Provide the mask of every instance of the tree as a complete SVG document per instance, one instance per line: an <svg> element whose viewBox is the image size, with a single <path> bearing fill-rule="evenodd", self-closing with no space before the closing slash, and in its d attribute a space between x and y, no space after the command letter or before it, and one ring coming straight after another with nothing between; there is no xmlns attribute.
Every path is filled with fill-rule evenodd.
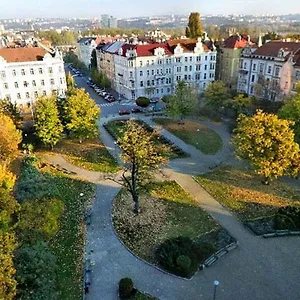
<svg viewBox="0 0 300 300"><path fill-rule="evenodd" d="M91 59L91 66L92 70L94 67L96 70L97 66L97 60L96 49L94 49L92 50Z"/></svg>
<svg viewBox="0 0 300 300"><path fill-rule="evenodd" d="M273 79L269 80L265 79L262 75L258 75L258 80L254 87L255 96L259 99L261 100L268 101L276 101L279 96L282 96L281 93L280 85L278 81Z"/></svg>
<svg viewBox="0 0 300 300"><path fill-rule="evenodd" d="M189 21L188 24L186 28L186 36L190 38L194 38L201 37L203 33L203 28L201 23L200 14L197 12L192 12L189 17Z"/></svg>
<svg viewBox="0 0 300 300"><path fill-rule="evenodd" d="M146 97L140 97L136 99L136 104L141 107L147 107L150 103L150 99Z"/></svg>
<svg viewBox="0 0 300 300"><path fill-rule="evenodd" d="M287 101L285 103L283 107L279 110L278 114L280 118L290 120L294 122L294 124L292 127L294 131L295 135L295 139L298 144L300 144L300 93L299 93Z"/></svg>
<svg viewBox="0 0 300 300"><path fill-rule="evenodd" d="M153 140L157 136L158 132L156 128L151 134L135 121L131 120L127 122L127 129L123 137L119 138L117 142L123 151L121 157L127 167L123 174L123 179L124 185L131 195L134 202L134 210L137 215L140 211L139 202L139 192L142 185L150 175L151 170L157 169L159 165L166 162L166 160L161 154ZM127 172L129 172L129 176L125 176Z"/></svg>
<svg viewBox="0 0 300 300"><path fill-rule="evenodd" d="M183 81L179 81L177 85L175 94L169 98L169 101L166 108L169 115L173 117L180 117L181 121L182 121L184 117L192 113L197 111L199 107L199 103L197 95L194 89L189 86Z"/></svg>
<svg viewBox="0 0 300 300"><path fill-rule="evenodd" d="M53 96L51 97L43 97L38 100L36 104L35 113L35 122L34 126L36 131L36 134L43 144L52 148L58 143L62 136L63 131L63 127L59 118L59 114L56 102L56 98Z"/></svg>
<svg viewBox="0 0 300 300"><path fill-rule="evenodd" d="M2 113L10 117L11 118L18 129L21 129L22 125L22 119L20 111L16 103L12 103L11 101L4 99L6 100L0 100L0 113Z"/></svg>
<svg viewBox="0 0 300 300"><path fill-rule="evenodd" d="M236 152L239 157L249 160L257 174L264 176L264 182L268 183L270 179L279 177L286 174L290 174L292 165L295 164L299 165L299 160L296 164L297 159L299 156L299 145L294 142L294 134L290 127L294 122L279 119L275 114L267 114L260 110L259 109L253 117L247 117L241 114L238 120L238 124L233 141L236 147Z"/></svg>
<svg viewBox="0 0 300 300"><path fill-rule="evenodd" d="M236 117L241 113L245 111L245 110L249 110L253 102L253 98L251 97L246 96L243 94L238 94L237 96L231 99L227 100L226 104L230 107L235 110Z"/></svg>
<svg viewBox="0 0 300 300"><path fill-rule="evenodd" d="M17 155L18 151L18 146L22 139L22 137L21 133L16 127L11 118L1 113L0 114L0 161L4 162L8 162Z"/></svg>
<svg viewBox="0 0 300 300"><path fill-rule="evenodd" d="M15 254L16 276L18 284L18 299L25 299L38 300L43 299L48 300L57 299L56 284L56 273L57 265L55 256L51 252L46 243L42 242L39 242L32 246L25 244L16 250Z"/></svg>
<svg viewBox="0 0 300 300"><path fill-rule="evenodd" d="M69 71L66 75L66 82L68 90L71 90L76 87L76 85L75 81L73 77L70 73Z"/></svg>
<svg viewBox="0 0 300 300"><path fill-rule="evenodd" d="M93 138L98 136L98 130L97 123L100 113L100 108L96 104L94 100L90 98L89 94L83 89L75 89L74 94L68 97L66 101L65 110L66 117L69 121L66 125L67 129L72 133L74 137L79 139L80 143L85 139Z"/></svg>
<svg viewBox="0 0 300 300"><path fill-rule="evenodd" d="M218 110L226 104L225 101L227 101L229 97L229 93L228 89L223 81L218 80L208 84L204 93L205 103L208 106L214 109Z"/></svg>
<svg viewBox="0 0 300 300"><path fill-rule="evenodd" d="M15 279L15 274L16 272L13 261L13 253L17 245L14 234L12 233L0 233L0 299L12 300L15 299L17 282Z"/></svg>
<svg viewBox="0 0 300 300"><path fill-rule="evenodd" d="M0 189L4 189L10 191L13 189L16 180L16 176L11 172L9 170L6 164L0 164Z"/></svg>

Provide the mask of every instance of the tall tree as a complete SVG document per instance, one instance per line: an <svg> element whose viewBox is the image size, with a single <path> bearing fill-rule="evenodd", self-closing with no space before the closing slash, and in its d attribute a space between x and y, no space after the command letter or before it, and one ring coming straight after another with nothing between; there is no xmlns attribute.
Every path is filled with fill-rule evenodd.
<svg viewBox="0 0 300 300"><path fill-rule="evenodd" d="M97 60L96 49L93 49L91 56L91 66L92 70L94 67L96 70L97 66Z"/></svg>
<svg viewBox="0 0 300 300"><path fill-rule="evenodd" d="M192 12L189 17L189 21L188 24L186 28L186 36L190 38L194 38L201 37L203 33L203 28L201 23L200 14L197 12Z"/></svg>
<svg viewBox="0 0 300 300"><path fill-rule="evenodd" d="M36 104L35 115L35 126L36 134L43 144L52 148L58 143L62 136L63 131L63 127L59 118L59 114L56 102L56 98L53 96L51 97L43 97L38 100Z"/></svg>
<svg viewBox="0 0 300 300"><path fill-rule="evenodd" d="M4 162L9 161L17 155L18 151L18 146L22 139L22 137L21 133L16 127L14 123L10 117L0 113L0 161Z"/></svg>
<svg viewBox="0 0 300 300"><path fill-rule="evenodd" d="M166 160L161 154L153 140L158 133L156 128L151 134L135 121L130 119L127 124L127 129L123 137L119 138L117 142L123 151L121 157L127 167L123 174L123 179L124 185L130 193L134 202L134 210L137 215L140 211L139 200L139 195L140 189L144 181L149 178L151 170L157 169L162 163L166 162Z"/></svg>
<svg viewBox="0 0 300 300"><path fill-rule="evenodd" d="M294 140L294 133L290 127L294 122L279 119L275 114L267 114L260 110L253 116L249 118L242 114L238 119L238 126L235 132L236 134L233 140L236 147L236 152L239 157L249 160L257 173L258 174L264 176L264 182L268 183L270 179L279 177L286 174L290 174L292 170L291 166L299 166L299 145Z"/></svg>
<svg viewBox="0 0 300 300"><path fill-rule="evenodd" d="M69 120L66 126L67 128L76 139L77 137L81 143L85 139L93 138L98 136L98 128L97 124L100 113L100 108L96 104L94 100L90 98L89 94L83 89L75 89L73 94L67 98L66 102L65 109L66 118Z"/></svg>
<svg viewBox="0 0 300 300"><path fill-rule="evenodd" d="M241 113L245 112L245 111L250 109L253 103L253 98L251 97L246 96L243 94L239 94L233 98L226 101L226 105L231 108L234 109L236 116L236 117Z"/></svg>
<svg viewBox="0 0 300 300"><path fill-rule="evenodd" d="M184 117L192 113L196 113L199 108L199 102L198 97L195 90L189 86L183 81L179 81L177 85L175 94L170 97L166 108L169 115L173 117L179 117L182 121Z"/></svg>
<svg viewBox="0 0 300 300"><path fill-rule="evenodd" d="M300 91L299 93L290 99L286 101L283 107L279 110L278 114L280 118L290 120L294 122L293 128L295 135L295 139L298 144L300 144Z"/></svg>
<svg viewBox="0 0 300 300"><path fill-rule="evenodd" d="M228 89L223 81L218 80L208 84L204 93L205 103L208 106L214 109L218 110L225 105L229 97L229 93Z"/></svg>
<svg viewBox="0 0 300 300"><path fill-rule="evenodd" d="M12 103L11 101L4 99L6 100L0 100L0 113L2 113L10 117L11 118L18 129L21 129L22 125L22 119L20 111L16 103Z"/></svg>
<svg viewBox="0 0 300 300"><path fill-rule="evenodd" d="M66 82L68 90L70 90L74 88L75 88L76 84L74 79L72 75L71 75L69 71L66 75Z"/></svg>

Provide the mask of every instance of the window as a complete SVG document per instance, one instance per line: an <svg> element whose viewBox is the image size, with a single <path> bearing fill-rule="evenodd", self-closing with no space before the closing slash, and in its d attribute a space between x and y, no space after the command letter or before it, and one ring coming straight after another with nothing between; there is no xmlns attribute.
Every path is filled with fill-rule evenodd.
<svg viewBox="0 0 300 300"><path fill-rule="evenodd" d="M155 84L155 81L153 79L152 81L152 86L156 85Z"/></svg>
<svg viewBox="0 0 300 300"><path fill-rule="evenodd" d="M140 71L140 76L143 76L143 71Z"/></svg>
<svg viewBox="0 0 300 300"><path fill-rule="evenodd" d="M25 75L25 70L23 69L21 69L21 75L25 76L23 75Z"/></svg>
<svg viewBox="0 0 300 300"><path fill-rule="evenodd" d="M253 64L253 71L256 71L256 64Z"/></svg>
<svg viewBox="0 0 300 300"><path fill-rule="evenodd" d="M148 67L150 63L148 59L147 61L147 65Z"/></svg>
<svg viewBox="0 0 300 300"><path fill-rule="evenodd" d="M140 81L140 87L143 87L144 86L143 81Z"/></svg>
<svg viewBox="0 0 300 300"><path fill-rule="evenodd" d="M43 92L43 96L46 96L47 94L45 90Z"/></svg>
<svg viewBox="0 0 300 300"><path fill-rule="evenodd" d="M50 84L53 85L55 84L55 82L53 78L50 79Z"/></svg>
<svg viewBox="0 0 300 300"><path fill-rule="evenodd" d="M15 68L12 72L13 76L16 76L16 71Z"/></svg>
<svg viewBox="0 0 300 300"><path fill-rule="evenodd" d="M140 66L142 67L143 66L143 62L141 60L140 62Z"/></svg>
<svg viewBox="0 0 300 300"><path fill-rule="evenodd" d="M166 69L166 74L170 73L168 71L170 70Z"/></svg>
<svg viewBox="0 0 300 300"><path fill-rule="evenodd" d="M157 88L156 93L159 94L159 89L158 90Z"/></svg>
<svg viewBox="0 0 300 300"><path fill-rule="evenodd" d="M205 60L207 61L207 56L205 56Z"/></svg>
<svg viewBox="0 0 300 300"><path fill-rule="evenodd" d="M189 71L192 71L192 66L189 66Z"/></svg>
<svg viewBox="0 0 300 300"><path fill-rule="evenodd" d="M188 66L185 66L185 72L189 71L188 70Z"/></svg>
<svg viewBox="0 0 300 300"><path fill-rule="evenodd" d="M279 77L277 76L279 76L280 68L281 67L276 67L275 70L275 76Z"/></svg>
<svg viewBox="0 0 300 300"><path fill-rule="evenodd" d="M4 83L4 88L7 89L8 89L8 83Z"/></svg>
<svg viewBox="0 0 300 300"><path fill-rule="evenodd" d="M191 63L193 59L193 58L191 55L190 60Z"/></svg>
<svg viewBox="0 0 300 300"><path fill-rule="evenodd" d="M152 60L152 65L154 65L154 60Z"/></svg>
<svg viewBox="0 0 300 300"><path fill-rule="evenodd" d="M204 70L207 70L207 65L205 65L204 68Z"/></svg>
<svg viewBox="0 0 300 300"><path fill-rule="evenodd" d="M157 79L156 82L157 85L159 85L159 79Z"/></svg>
<svg viewBox="0 0 300 300"><path fill-rule="evenodd" d="M253 93L254 89L253 85L252 87L251 85L250 91L251 95Z"/></svg>
<svg viewBox="0 0 300 300"><path fill-rule="evenodd" d="M151 75L150 74L150 70L147 70L147 76Z"/></svg>
<svg viewBox="0 0 300 300"><path fill-rule="evenodd" d="M161 92L163 95L164 90L162 87Z"/></svg>
<svg viewBox="0 0 300 300"><path fill-rule="evenodd" d="M177 72L181 72L181 67L177 67Z"/></svg>
<svg viewBox="0 0 300 300"><path fill-rule="evenodd" d="M17 99L21 99L21 94L19 93L17 93Z"/></svg>
<svg viewBox="0 0 300 300"><path fill-rule="evenodd" d="M273 67L269 66L268 67L267 73L270 74L271 74L272 70L272 68Z"/></svg>
<svg viewBox="0 0 300 300"><path fill-rule="evenodd" d="M170 88L167 88L167 92L170 93Z"/></svg>
<svg viewBox="0 0 300 300"><path fill-rule="evenodd" d="M201 78L200 79L200 74L196 74L195 78L197 79L195 80L200 80Z"/></svg>
<svg viewBox="0 0 300 300"><path fill-rule="evenodd" d="M39 74L43 74L43 69L41 68L39 68Z"/></svg>
<svg viewBox="0 0 300 300"><path fill-rule="evenodd" d="M52 67L49 67L48 69L48 73L51 74L53 73L53 71Z"/></svg>
<svg viewBox="0 0 300 300"><path fill-rule="evenodd" d="M261 63L259 66L259 71L262 72L263 72L264 68L264 64Z"/></svg>
<svg viewBox="0 0 300 300"><path fill-rule="evenodd" d="M30 74L33 75L34 75L34 69L32 67L30 70Z"/></svg>
<svg viewBox="0 0 300 300"><path fill-rule="evenodd" d="M1 71L1 76L3 79L6 78L6 75L5 71Z"/></svg>
<svg viewBox="0 0 300 300"><path fill-rule="evenodd" d="M158 76L159 72L159 70L158 68L156 73L157 73Z"/></svg>
<svg viewBox="0 0 300 300"><path fill-rule="evenodd" d="M11 97L8 93L5 97L6 100L10 101L11 99Z"/></svg>
<svg viewBox="0 0 300 300"><path fill-rule="evenodd" d="M179 56L177 59L176 57L176 62L179 63L181 62L181 58Z"/></svg>
<svg viewBox="0 0 300 300"><path fill-rule="evenodd" d="M255 80L255 75L252 75L251 80L251 82L254 82Z"/></svg>
<svg viewBox="0 0 300 300"><path fill-rule="evenodd" d="M41 80L41 85L44 86L45 84L44 80Z"/></svg>
<svg viewBox="0 0 300 300"><path fill-rule="evenodd" d="M18 86L18 82L15 82L14 84L15 88L16 88L20 87Z"/></svg>
<svg viewBox="0 0 300 300"><path fill-rule="evenodd" d="M26 81L23 82L24 87L28 87L28 82Z"/></svg>
<svg viewBox="0 0 300 300"><path fill-rule="evenodd" d="M204 73L204 79L207 79L207 75L208 74Z"/></svg>
<svg viewBox="0 0 300 300"><path fill-rule="evenodd" d="M155 71L153 69L152 71L152 75L154 75Z"/></svg>
<svg viewBox="0 0 300 300"><path fill-rule="evenodd" d="M188 57L185 57L185 62L188 62Z"/></svg>
<svg viewBox="0 0 300 300"><path fill-rule="evenodd" d="M188 76L186 75L184 75L184 80L187 81Z"/></svg>
<svg viewBox="0 0 300 300"><path fill-rule="evenodd" d="M244 69L247 69L247 64L248 63L244 62Z"/></svg>
<svg viewBox="0 0 300 300"><path fill-rule="evenodd" d="M150 86L150 80L147 80L147 86Z"/></svg>
<svg viewBox="0 0 300 300"><path fill-rule="evenodd" d="M38 96L38 92L36 91L34 91L34 95L36 99Z"/></svg>
<svg viewBox="0 0 300 300"><path fill-rule="evenodd" d="M191 75L188 75L188 79L191 80Z"/></svg>
<svg viewBox="0 0 300 300"><path fill-rule="evenodd" d="M36 81L34 79L32 82L32 86L36 87L34 86L36 86Z"/></svg>
<svg viewBox="0 0 300 300"><path fill-rule="evenodd" d="M131 70L130 72L130 78L134 77L133 76L133 72Z"/></svg>
<svg viewBox="0 0 300 300"><path fill-rule="evenodd" d="M29 92L26 92L26 97L27 99L30 98Z"/></svg>
<svg viewBox="0 0 300 300"><path fill-rule="evenodd" d="M197 62L201 61L201 56L197 56L196 59Z"/></svg>

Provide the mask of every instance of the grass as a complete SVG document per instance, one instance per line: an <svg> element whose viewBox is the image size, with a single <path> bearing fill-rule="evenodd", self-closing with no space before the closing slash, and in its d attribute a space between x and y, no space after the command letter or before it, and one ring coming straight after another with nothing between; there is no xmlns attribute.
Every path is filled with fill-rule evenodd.
<svg viewBox="0 0 300 300"><path fill-rule="evenodd" d="M182 150L178 148L178 149L173 148L158 137L158 138L154 139L154 143L157 145L161 152L164 156L170 158L168 159L173 159L187 157L187 154L182 151ZM109 132L116 140L119 138L123 136L126 129L126 120L119 120L115 121L111 121L107 123L106 127ZM145 129L148 131L146 124L141 121L138 121L145 125Z"/></svg>
<svg viewBox="0 0 300 300"><path fill-rule="evenodd" d="M107 173L116 173L120 169L116 161L106 148L100 141L96 139L92 140L87 140L81 143L75 140L64 139L55 147L53 151L57 153L62 154L66 160L75 165L82 168L92 171Z"/></svg>
<svg viewBox="0 0 300 300"><path fill-rule="evenodd" d="M156 263L154 252L158 245L170 238L181 236L186 236L194 239L203 234L219 228L219 226L207 213L200 208L198 203L176 183L172 181L153 183L147 186L140 198L140 203L142 211L137 217L133 211L133 202L129 194L124 191L120 193L114 202L113 209L113 221L117 233L129 249L131 249L135 254L151 263Z"/></svg>
<svg viewBox="0 0 300 300"><path fill-rule="evenodd" d="M38 201L47 195L46 199L51 198L57 198L63 201L64 205L64 211L59 221L59 230L49 241L50 248L56 257L58 266L57 275L57 290L59 295L59 299L66 300L76 300L82 299L83 289L82 279L83 275L83 262L85 234L83 221L85 208L87 204L95 194L95 185L83 181L72 179L62 173L52 169L48 165L39 163L21 173L19 180L23 182L22 186L17 184L15 193L19 195L19 200L26 201ZM35 183L39 187L36 189L31 189ZM21 192L21 187L26 190ZM80 192L85 195L80 197ZM29 195L31 200L27 200Z"/></svg>
<svg viewBox="0 0 300 300"><path fill-rule="evenodd" d="M128 300L156 300L157 298L151 296L145 293L138 291L137 291L135 295L129 298Z"/></svg>
<svg viewBox="0 0 300 300"><path fill-rule="evenodd" d="M300 195L288 184L278 180L268 185L263 185L261 182L261 178L252 171L226 167L228 168L220 168L211 173L204 174L196 177L197 182L203 186L213 197L244 221L251 219L267 217L274 215L278 208L288 205L300 205Z"/></svg>
<svg viewBox="0 0 300 300"><path fill-rule="evenodd" d="M213 155L217 153L221 150L222 146L222 140L220 136L213 130L195 121L190 121L186 120L183 125L176 121L167 119L155 118L154 121L162 126L167 130L176 136L184 141L184 142L193 146L200 150L203 153L209 155Z"/></svg>

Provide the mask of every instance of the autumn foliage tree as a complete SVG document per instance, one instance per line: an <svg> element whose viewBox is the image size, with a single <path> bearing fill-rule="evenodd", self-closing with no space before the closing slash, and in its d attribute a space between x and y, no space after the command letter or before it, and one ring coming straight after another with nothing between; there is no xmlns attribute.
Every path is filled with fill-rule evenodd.
<svg viewBox="0 0 300 300"><path fill-rule="evenodd" d="M0 162L7 162L9 161L17 155L18 150L18 146L22 139L22 137L21 133L16 127L14 123L10 117L4 114L0 113Z"/></svg>
<svg viewBox="0 0 300 300"><path fill-rule="evenodd" d="M139 192L142 185L149 177L151 170L157 169L161 164L166 162L166 160L160 153L156 145L153 141L154 137L159 133L156 128L151 134L133 119L127 122L127 129L123 137L118 139L118 143L123 152L122 151L121 157L125 164L126 168L123 174L123 179L124 185L131 195L134 203L134 210L137 215L140 211L139 200Z"/></svg>
<svg viewBox="0 0 300 300"><path fill-rule="evenodd" d="M204 93L205 103L207 106L212 108L218 110L225 105L229 97L229 93L228 89L223 81L218 80L208 84L206 88Z"/></svg>
<svg viewBox="0 0 300 300"><path fill-rule="evenodd" d="M233 140L236 147L236 152L239 157L249 160L251 164L254 168L257 174L262 175L266 184L269 182L269 179L277 178L284 175L296 175L295 170L299 169L299 145L294 140L294 134L290 126L292 126L294 122L280 119L275 114L267 114L260 110L253 116L249 118L242 114L238 119L238 126L235 132L236 134Z"/></svg>
<svg viewBox="0 0 300 300"><path fill-rule="evenodd" d="M186 36L189 38L194 38L201 37L203 33L203 28L201 23L200 14L197 12L192 12L189 17L188 26L187 24L186 31Z"/></svg>
<svg viewBox="0 0 300 300"><path fill-rule="evenodd" d="M90 98L89 94L83 89L75 89L74 93L67 98L64 109L66 118L68 122L65 127L71 132L71 134L81 142L85 139L93 138L98 136L98 130L97 123L100 113L100 108L96 104L94 100Z"/></svg>
<svg viewBox="0 0 300 300"><path fill-rule="evenodd" d="M35 113L35 126L36 134L40 140L43 144L52 148L58 143L62 136L63 131L63 127L59 118L59 114L56 102L56 98L52 96L53 97L43 97L38 100L36 104Z"/></svg>
<svg viewBox="0 0 300 300"><path fill-rule="evenodd" d="M20 129L22 126L22 120L21 113L16 103L12 103L11 101L4 99L6 100L0 100L0 113L2 113L10 117L18 129Z"/></svg>

